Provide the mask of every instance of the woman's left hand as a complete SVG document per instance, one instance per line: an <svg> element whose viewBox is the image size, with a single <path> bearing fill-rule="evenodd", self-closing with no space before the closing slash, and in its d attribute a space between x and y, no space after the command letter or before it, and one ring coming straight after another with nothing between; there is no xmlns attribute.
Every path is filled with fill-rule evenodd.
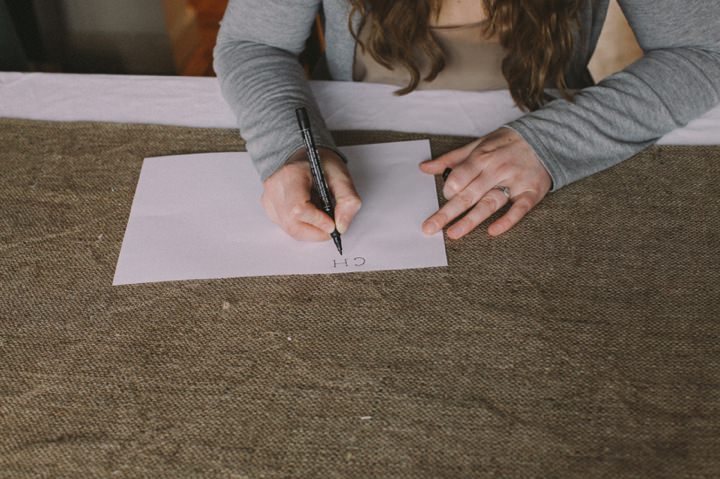
<svg viewBox="0 0 720 479"><path fill-rule="evenodd" d="M421 163L420 167L423 172L434 175L441 174L448 168L453 168L445 182L443 193L448 200L446 204L424 222L422 227L425 234L435 234L463 213L468 213L448 229L448 237L456 239L466 235L502 207L509 201L513 203L508 212L489 226L488 233L492 236L497 236L507 231L520 221L527 213L545 197L552 185L551 177L539 160L531 146L516 132L508 128L501 128L461 148L452 151L432 160ZM509 200L499 186L506 187L510 196Z"/></svg>

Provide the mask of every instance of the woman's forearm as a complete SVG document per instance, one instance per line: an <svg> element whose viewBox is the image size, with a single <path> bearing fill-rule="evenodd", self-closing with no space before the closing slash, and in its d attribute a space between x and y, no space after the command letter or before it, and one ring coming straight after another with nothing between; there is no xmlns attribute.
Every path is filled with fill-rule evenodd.
<svg viewBox="0 0 720 479"><path fill-rule="evenodd" d="M223 95L237 116L241 134L246 141L247 149L263 181L287 161L293 153L303 147L294 112L297 107L303 106L308 110L318 145L336 150L333 140L320 114L298 59L298 54L303 49L317 10L319 1L280 0L231 0L222 23L214 53L214 67L219 79Z"/></svg>
<svg viewBox="0 0 720 479"><path fill-rule="evenodd" d="M696 118L720 102L720 5L714 0L697 0L686 2L647 0L628 0L620 2L646 54L642 59L601 82L578 93L574 103L563 100L555 100L544 107L507 125L518 132L534 149L552 176L554 190L618 163L655 142L658 138Z"/></svg>

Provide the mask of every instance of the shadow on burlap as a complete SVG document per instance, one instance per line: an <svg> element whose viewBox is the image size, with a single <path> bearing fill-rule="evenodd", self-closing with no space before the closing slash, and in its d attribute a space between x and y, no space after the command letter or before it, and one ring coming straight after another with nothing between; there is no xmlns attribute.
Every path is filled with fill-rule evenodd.
<svg viewBox="0 0 720 479"><path fill-rule="evenodd" d="M449 267L409 271L179 282L113 287L111 283L143 157L196 152L239 150L244 146L234 131L120 124L66 123L0 120L0 477L226 477L230 478L439 477L718 477L720 470L720 147L654 147L617 167L551 194L518 227L500 238L489 239L484 228L459 241L447 241ZM340 144L417 139L422 135L375 132L338 132ZM468 138L432 137L434 155L466 143Z"/></svg>

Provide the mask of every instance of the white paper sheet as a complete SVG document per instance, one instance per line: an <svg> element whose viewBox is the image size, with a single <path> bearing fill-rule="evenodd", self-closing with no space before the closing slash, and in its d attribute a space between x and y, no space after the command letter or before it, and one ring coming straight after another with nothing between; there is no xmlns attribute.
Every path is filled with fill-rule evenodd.
<svg viewBox="0 0 720 479"><path fill-rule="evenodd" d="M342 237L344 254L340 256L331 241L315 243L295 241L267 218L259 202L262 186L247 153L212 153L148 158L144 160L114 278L113 285L192 279L298 274L336 273L447 266L444 240L441 233L428 237L421 232L421 222L439 208L434 178L419 171L418 163L431 157L429 142L425 140L347 147L341 148L349 159L349 169L364 204L350 228Z"/></svg>

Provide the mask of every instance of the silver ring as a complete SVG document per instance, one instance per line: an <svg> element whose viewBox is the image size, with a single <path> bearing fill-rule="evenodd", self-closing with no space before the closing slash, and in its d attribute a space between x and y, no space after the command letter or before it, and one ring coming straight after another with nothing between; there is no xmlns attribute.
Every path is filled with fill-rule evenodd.
<svg viewBox="0 0 720 479"><path fill-rule="evenodd" d="M511 195L510 190L508 187L502 185L498 185L493 188L494 189L496 189L502 192L509 201L511 199Z"/></svg>

